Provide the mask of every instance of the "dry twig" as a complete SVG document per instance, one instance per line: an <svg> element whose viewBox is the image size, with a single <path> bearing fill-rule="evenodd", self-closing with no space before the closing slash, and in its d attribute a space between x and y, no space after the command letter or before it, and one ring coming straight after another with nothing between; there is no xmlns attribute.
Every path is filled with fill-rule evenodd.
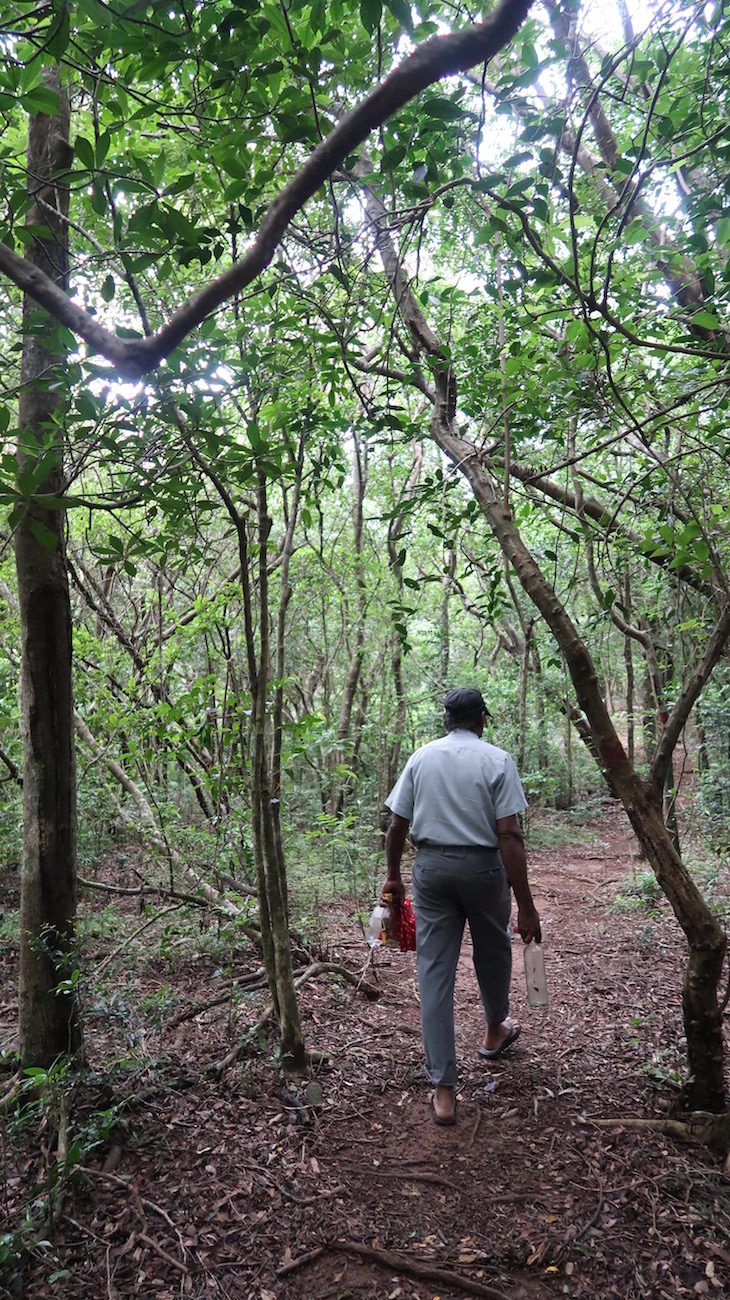
<svg viewBox="0 0 730 1300"><path fill-rule="evenodd" d="M380 998L380 991L370 984L362 984L359 976L338 963L326 962L313 962L295 979L295 987L299 988L304 982L321 974L334 974L364 991L370 999ZM217 1079L220 1078L226 1069L240 1059L249 1044L267 1022L273 1013L273 1004L268 1001L255 1023L247 1029L245 1036L218 1062L208 1067L208 1075ZM310 1058L314 1059L321 1054L310 1053Z"/></svg>

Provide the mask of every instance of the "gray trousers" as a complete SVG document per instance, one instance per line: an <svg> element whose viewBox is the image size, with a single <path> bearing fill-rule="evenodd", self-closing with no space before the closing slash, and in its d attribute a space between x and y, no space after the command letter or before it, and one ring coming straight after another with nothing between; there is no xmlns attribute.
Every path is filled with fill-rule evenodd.
<svg viewBox="0 0 730 1300"><path fill-rule="evenodd" d="M417 970L421 1004L421 1022L427 1074L434 1085L454 1086L457 1082L453 1004L455 976L466 920L470 928L474 965L487 1023L498 1024L508 1015L512 957L508 925L511 908L511 894L508 879L498 850L422 845L418 849L412 874L417 941Z"/></svg>

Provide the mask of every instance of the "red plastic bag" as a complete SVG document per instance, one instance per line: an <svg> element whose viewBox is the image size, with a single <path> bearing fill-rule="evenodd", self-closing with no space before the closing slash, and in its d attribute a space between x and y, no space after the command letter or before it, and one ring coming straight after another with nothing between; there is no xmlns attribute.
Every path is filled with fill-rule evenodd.
<svg viewBox="0 0 730 1300"><path fill-rule="evenodd" d="M416 923L414 911L409 898L404 898L402 905L398 910L398 935L400 950L405 952L416 950Z"/></svg>

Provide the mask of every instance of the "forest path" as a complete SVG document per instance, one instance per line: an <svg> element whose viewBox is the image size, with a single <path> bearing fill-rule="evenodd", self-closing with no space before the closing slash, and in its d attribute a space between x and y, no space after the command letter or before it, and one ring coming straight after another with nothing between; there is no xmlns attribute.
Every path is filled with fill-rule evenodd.
<svg viewBox="0 0 730 1300"><path fill-rule="evenodd" d="M526 1005L520 940L514 942L513 1011L523 1023L520 1040L498 1064L478 1058L483 1025L467 939L458 968L456 993L457 1052L462 1072L457 1126L438 1129L431 1120L422 1065L414 956L383 951L375 955L375 974L384 994L374 1003L335 980L313 980L300 990L306 1041L331 1057L317 1075L322 1099L283 1082L271 1066L271 1052L254 1052L214 1085L202 1073L230 1046L229 1008L218 1006L170 1028L185 1006L199 1005L220 987L220 973L208 956L180 957L174 968L153 954L120 997L175 996L176 1004L157 1036L148 1031L137 1047L154 1060L143 1081L157 1086L117 1132L114 1172L100 1173L110 1148L101 1147L96 1172L66 1208L53 1255L64 1297L250 1297L254 1300L363 1300L367 1297L457 1300L469 1293L533 1300L560 1296L631 1299L730 1294L730 1188L717 1155L648 1133L596 1127L594 1119L667 1114L683 1069L680 1000L684 940L665 906L616 906L616 893L642 870L622 811L610 803L568 848L530 852L530 874L543 920L550 1007L532 1012ZM342 903L324 918L327 954L353 967L367 955L351 905ZM54 1295L47 1265L26 1279L26 1295ZM237 1006L234 1040L253 1018L260 996ZM252 963L247 947L233 973L241 976ZM457 1273L472 1290L447 1279Z"/></svg>

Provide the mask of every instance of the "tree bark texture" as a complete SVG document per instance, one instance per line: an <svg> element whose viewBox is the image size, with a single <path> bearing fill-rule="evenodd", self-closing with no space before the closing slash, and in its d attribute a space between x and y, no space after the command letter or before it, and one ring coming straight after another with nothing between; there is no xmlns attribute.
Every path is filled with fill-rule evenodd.
<svg viewBox="0 0 730 1300"><path fill-rule="evenodd" d="M77 839L72 678L72 625L65 553L65 512L50 510L30 498L15 529L14 541L21 628L20 708L23 742L23 811L24 829L20 921L20 1053L23 1067L49 1067L59 1055L76 1052L82 1044L76 995L56 991L74 967L74 933L76 906L76 843ZM55 379L64 363L64 353L55 337L56 325L26 295L23 306L22 388L19 403L18 465L22 483L26 475L37 475L36 493L52 496L63 492L63 396ZM30 188L44 203L42 211L36 201L28 214L28 225L46 226L51 233L27 246L25 258L64 290L68 288L68 190L58 179L69 160L69 102L55 68L44 73L45 84L60 96L56 114L34 116L29 122L28 171Z"/></svg>

